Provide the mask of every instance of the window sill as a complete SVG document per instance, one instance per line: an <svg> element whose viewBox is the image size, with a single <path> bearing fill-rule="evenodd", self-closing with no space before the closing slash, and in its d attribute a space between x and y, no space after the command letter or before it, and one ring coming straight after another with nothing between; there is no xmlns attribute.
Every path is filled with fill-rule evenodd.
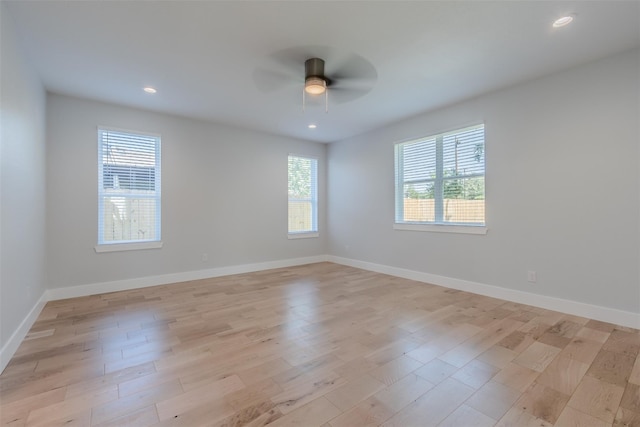
<svg viewBox="0 0 640 427"><path fill-rule="evenodd" d="M140 242L124 243L102 244L96 245L94 249L98 253L123 251L138 250L155 249L162 248L163 244L162 241L150 241L148 242Z"/></svg>
<svg viewBox="0 0 640 427"><path fill-rule="evenodd" d="M487 226L459 225L431 224L399 223L394 223L393 227L395 230L408 231L433 232L468 234L472 234L483 235L487 234L488 230Z"/></svg>
<svg viewBox="0 0 640 427"><path fill-rule="evenodd" d="M315 238L319 237L319 233L317 232L303 232L299 233L289 233L288 235L288 239L300 239L311 238Z"/></svg>

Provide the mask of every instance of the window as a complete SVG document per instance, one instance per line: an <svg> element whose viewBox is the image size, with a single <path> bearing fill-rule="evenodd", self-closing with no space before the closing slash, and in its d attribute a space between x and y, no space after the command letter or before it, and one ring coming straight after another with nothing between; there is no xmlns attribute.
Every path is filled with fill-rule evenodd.
<svg viewBox="0 0 640 427"><path fill-rule="evenodd" d="M317 159L312 158L289 155L288 160L288 232L290 238L305 237L317 237L318 233L317 216Z"/></svg>
<svg viewBox="0 0 640 427"><path fill-rule="evenodd" d="M129 249L161 247L157 244L144 245L139 243L160 242L161 179L160 172L160 136L140 134L100 128L98 132L98 194L99 198L98 245L105 245L100 249L96 247L97 251ZM128 248L117 244L127 243ZM132 242L139 244L131 246Z"/></svg>
<svg viewBox="0 0 640 427"><path fill-rule="evenodd" d="M397 229L408 229L442 231L483 232L470 230L474 226L485 226L485 163L484 124L402 143L395 144L395 182L396 186L395 221ZM463 228L453 227L438 228L420 227L429 225L468 226Z"/></svg>

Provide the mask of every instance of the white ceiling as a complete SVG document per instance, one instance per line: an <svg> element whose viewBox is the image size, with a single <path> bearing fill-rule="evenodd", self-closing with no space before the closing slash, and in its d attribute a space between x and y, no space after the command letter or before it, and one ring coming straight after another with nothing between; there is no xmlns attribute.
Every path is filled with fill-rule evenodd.
<svg viewBox="0 0 640 427"><path fill-rule="evenodd" d="M285 2L263 1L5 1L25 50L49 91L230 124L283 135L324 142L340 140L413 115L629 49L640 46L640 1L411 1L291 1ZM293 51L324 57L328 76L350 58L359 58L362 66L370 63L371 91L348 102L342 102L337 89L329 92L329 112L325 115L323 103L314 100L302 111L302 85L304 78L304 58L287 68L275 59ZM565 28L551 28L556 17L575 13L575 21ZM273 75L290 75L290 83L271 85ZM141 91L144 85L154 86L159 92L152 96ZM315 130L306 128L312 122L319 126Z"/></svg>

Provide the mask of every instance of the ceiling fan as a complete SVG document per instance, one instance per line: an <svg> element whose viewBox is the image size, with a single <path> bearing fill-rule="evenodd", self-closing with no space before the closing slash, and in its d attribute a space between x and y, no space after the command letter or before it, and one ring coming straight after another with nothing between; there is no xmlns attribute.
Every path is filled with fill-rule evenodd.
<svg viewBox="0 0 640 427"><path fill-rule="evenodd" d="M328 94L330 90L332 102L345 103L360 98L373 89L377 79L377 73L372 64L360 55L322 46L311 46L307 47L295 47L275 52L265 57L261 64L254 70L253 77L257 87L266 92L286 90L302 89L304 110L306 95L312 96L325 95L325 111L328 105Z"/></svg>

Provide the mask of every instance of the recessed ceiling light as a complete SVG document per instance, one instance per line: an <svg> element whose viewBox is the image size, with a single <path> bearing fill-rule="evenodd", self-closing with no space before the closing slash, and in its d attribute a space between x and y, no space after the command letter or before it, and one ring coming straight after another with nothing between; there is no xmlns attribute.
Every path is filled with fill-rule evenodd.
<svg viewBox="0 0 640 427"><path fill-rule="evenodd" d="M560 18L554 21L553 26L555 28L562 27L567 25L573 21L574 17L575 16L568 15Z"/></svg>
<svg viewBox="0 0 640 427"><path fill-rule="evenodd" d="M315 124L309 124L308 127L310 129L316 129L317 127L317 125Z"/></svg>
<svg viewBox="0 0 640 427"><path fill-rule="evenodd" d="M154 94L158 91L155 88L151 87L144 87L143 90L148 93L153 94Z"/></svg>

